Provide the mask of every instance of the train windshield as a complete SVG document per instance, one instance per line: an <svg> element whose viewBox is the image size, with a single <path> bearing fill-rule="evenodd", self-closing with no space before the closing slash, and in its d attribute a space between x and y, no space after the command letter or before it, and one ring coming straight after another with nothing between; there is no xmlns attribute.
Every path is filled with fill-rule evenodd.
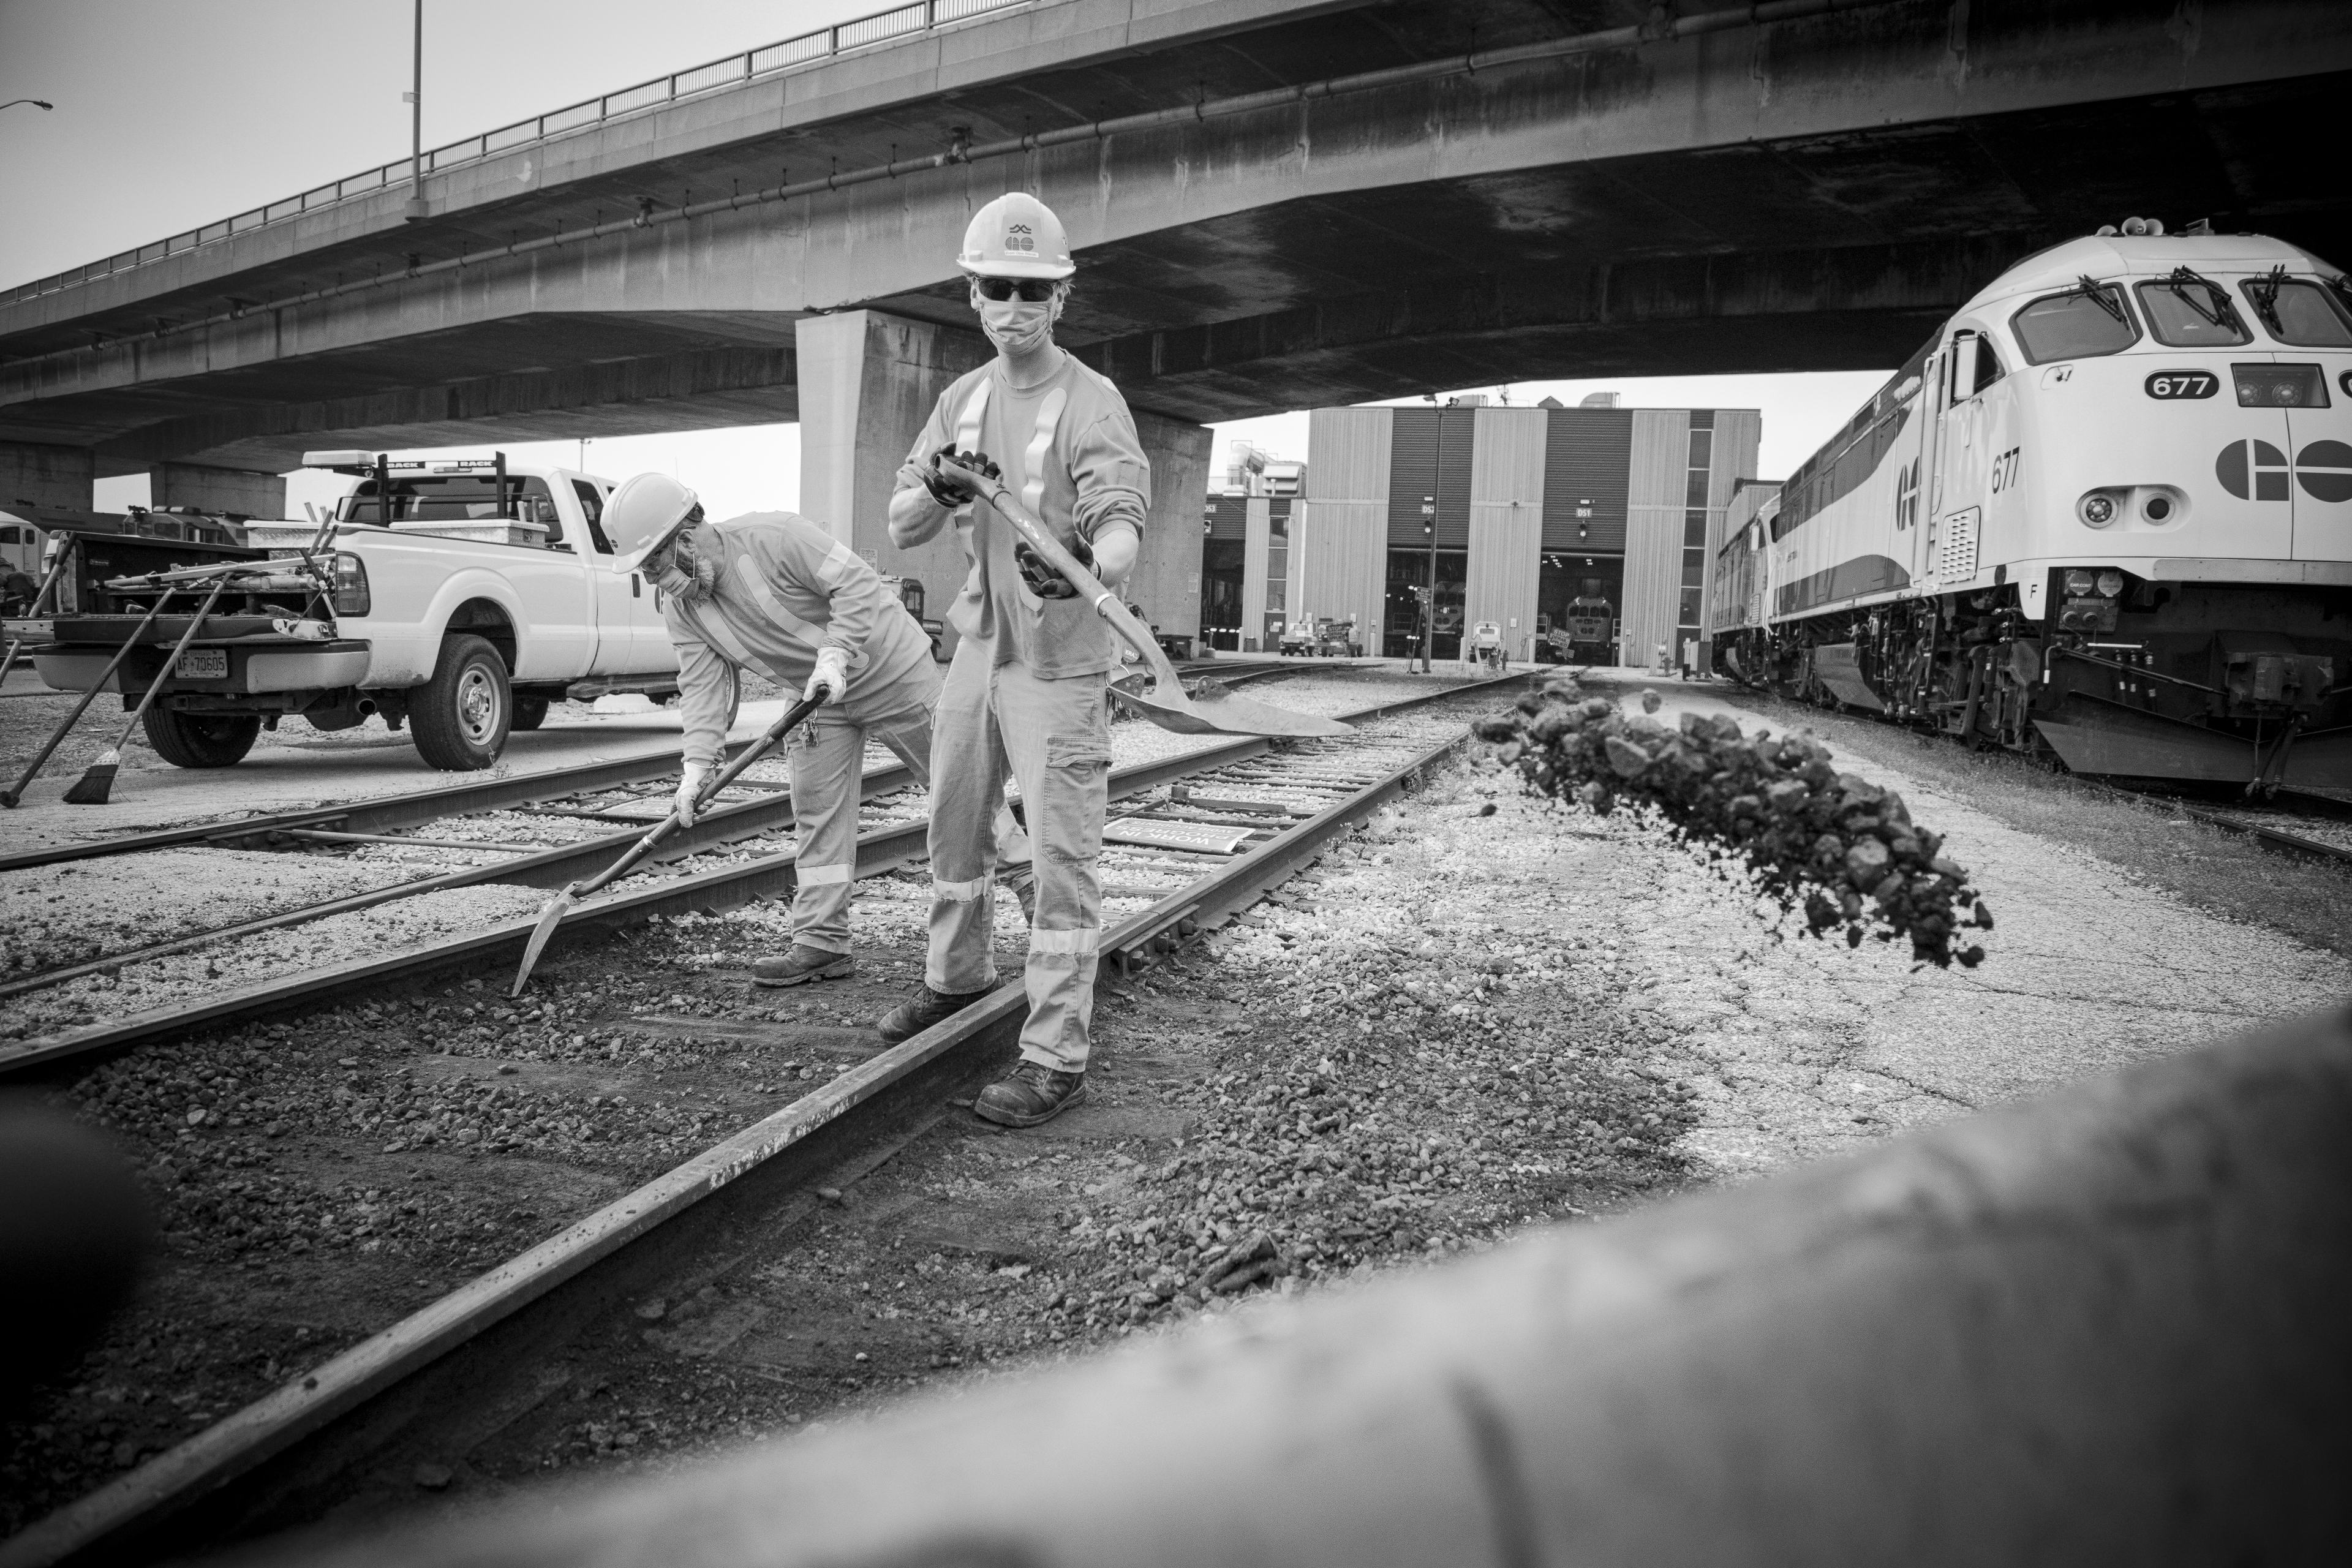
<svg viewBox="0 0 2352 1568"><path fill-rule="evenodd" d="M2177 275L2169 279L2137 285L2137 293L2152 333L2158 342L2173 347L2227 347L2246 344L2252 338L2224 289L2200 277Z"/></svg>
<svg viewBox="0 0 2352 1568"><path fill-rule="evenodd" d="M2270 333L2281 342L2298 347L2338 348L2352 347L2352 322L2347 322L2344 307L2322 285L2306 280L2273 276L2244 280L2240 287Z"/></svg>
<svg viewBox="0 0 2352 1568"><path fill-rule="evenodd" d="M2087 284L2031 302L2016 313L2011 323L2029 362L2038 364L2054 361L2112 354L2129 347L2138 336L2121 289L2110 284Z"/></svg>

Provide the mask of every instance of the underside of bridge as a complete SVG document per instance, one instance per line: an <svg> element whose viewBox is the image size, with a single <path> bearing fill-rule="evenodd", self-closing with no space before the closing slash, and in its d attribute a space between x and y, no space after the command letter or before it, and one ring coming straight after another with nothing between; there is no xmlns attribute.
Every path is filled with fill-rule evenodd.
<svg viewBox="0 0 2352 1568"><path fill-rule="evenodd" d="M1642 0L1317 0L1176 6L1197 25L1144 37L1124 5L1055 0L988 19L894 78L889 47L819 68L845 75L831 94L761 86L428 180L434 216L403 224L400 191L0 309L0 446L82 456L99 475L174 463L278 471L318 445L410 446L677 430L800 417L799 321L848 308L964 330L971 321L951 258L967 212L1002 189L1035 189L1069 220L1083 268L1062 340L1118 380L1137 409L1191 423L1519 379L1891 367L2001 268L2036 247L2135 213L2269 233L2352 260L2352 188L2332 154L2352 92L2352 26L2334 5L2294 4L1843 4L1834 12L1592 51L1493 57L1652 17ZM912 171L899 178L688 217L669 216L713 197L1122 116L1351 78L1329 95ZM635 216L646 224L510 258L498 247ZM1419 65L1436 72L1367 83L1361 74Z"/></svg>

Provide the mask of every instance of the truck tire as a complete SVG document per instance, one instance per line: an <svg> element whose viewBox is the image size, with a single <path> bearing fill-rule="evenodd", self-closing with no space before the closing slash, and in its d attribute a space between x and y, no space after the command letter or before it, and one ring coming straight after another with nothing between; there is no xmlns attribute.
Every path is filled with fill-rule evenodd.
<svg viewBox="0 0 2352 1568"><path fill-rule="evenodd" d="M493 645L471 634L454 634L444 638L435 672L411 697L409 710L415 747L425 763L444 771L477 771L488 768L499 759L508 737L515 706L505 664Z"/></svg>
<svg viewBox="0 0 2352 1568"><path fill-rule="evenodd" d="M141 725L152 749L167 762L178 767L193 769L228 767L242 760L255 743L261 728L260 717L231 714L193 714L151 706L142 717Z"/></svg>
<svg viewBox="0 0 2352 1568"><path fill-rule="evenodd" d="M541 729L548 712L550 704L546 696L516 694L514 698L514 710L510 728L518 731L532 731Z"/></svg>

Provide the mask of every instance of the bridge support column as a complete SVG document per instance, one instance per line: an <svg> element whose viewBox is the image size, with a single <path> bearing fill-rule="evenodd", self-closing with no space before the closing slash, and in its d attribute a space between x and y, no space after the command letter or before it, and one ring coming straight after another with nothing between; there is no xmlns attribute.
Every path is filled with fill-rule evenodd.
<svg viewBox="0 0 2352 1568"><path fill-rule="evenodd" d="M25 443L0 442L0 509L13 504L92 510L96 468L94 453L87 448Z"/></svg>
<svg viewBox="0 0 2352 1568"><path fill-rule="evenodd" d="M1134 415L1151 470L1151 500L1143 550L1126 593L1129 599L1161 632L1196 638L1194 652L1199 652L1204 533L1203 512L1214 434L1206 426L1139 410Z"/></svg>
<svg viewBox="0 0 2352 1568"><path fill-rule="evenodd" d="M887 539L887 509L898 472L942 391L958 376L985 363L993 352L984 336L870 310L854 310L802 319L796 323L795 342L802 438L801 512L859 551L883 573L919 578L925 585L928 616L939 619L964 580L967 566L951 530L914 550L900 550Z"/></svg>
<svg viewBox="0 0 2352 1568"><path fill-rule="evenodd" d="M188 507L270 520L283 519L286 514L286 480L278 474L223 468L173 462L149 464L152 507Z"/></svg>

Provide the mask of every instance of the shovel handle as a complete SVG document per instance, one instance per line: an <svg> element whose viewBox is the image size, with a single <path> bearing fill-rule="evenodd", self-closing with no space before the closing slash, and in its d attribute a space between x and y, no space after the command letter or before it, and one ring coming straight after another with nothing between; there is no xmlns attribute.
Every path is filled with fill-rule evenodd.
<svg viewBox="0 0 2352 1568"><path fill-rule="evenodd" d="M23 793L68 731L72 729L163 610L177 589L165 586L143 618L122 643L95 683L85 690L66 719L58 726L13 788L0 795L0 802L12 809L22 797Z"/></svg>
<svg viewBox="0 0 2352 1568"><path fill-rule="evenodd" d="M1058 541L1049 529L1024 513L1003 481L941 457L938 467L969 484L1039 554L1077 589L1113 630L1136 651L1153 675L1159 689L1174 695L1182 691L1181 680L1164 651L1131 611Z"/></svg>
<svg viewBox="0 0 2352 1568"><path fill-rule="evenodd" d="M759 760L823 704L821 697L796 703L706 783L696 802L698 811L755 762ZM679 825L678 814L675 811L646 834L606 870L566 889L565 895L576 898L595 892L632 868Z"/></svg>

